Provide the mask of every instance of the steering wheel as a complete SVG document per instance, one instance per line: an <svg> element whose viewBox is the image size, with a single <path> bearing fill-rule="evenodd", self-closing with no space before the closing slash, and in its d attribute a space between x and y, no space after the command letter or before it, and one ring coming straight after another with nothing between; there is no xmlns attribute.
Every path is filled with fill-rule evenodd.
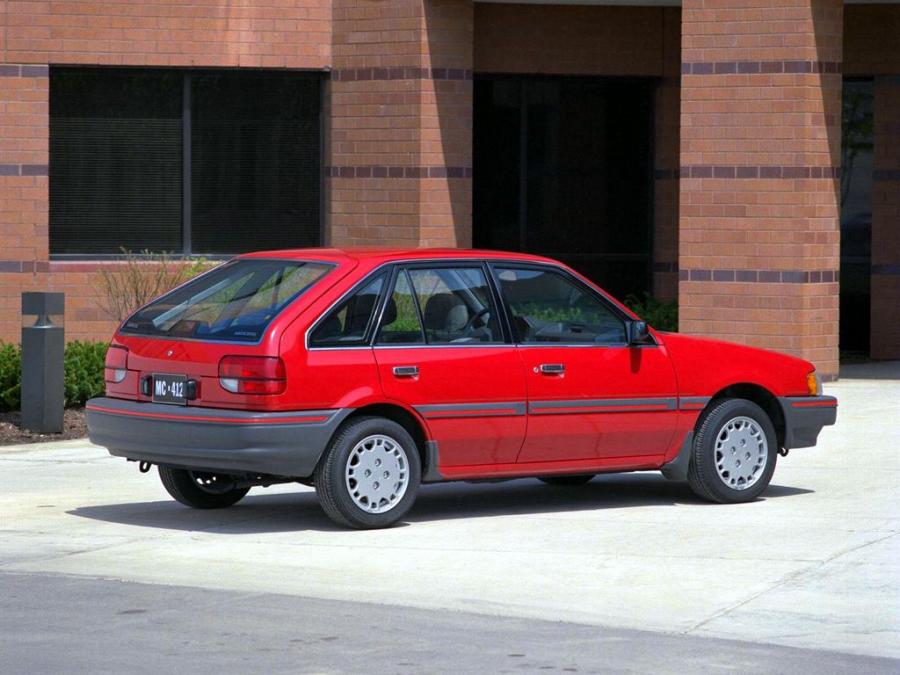
<svg viewBox="0 0 900 675"><path fill-rule="evenodd" d="M490 314L490 307L484 307L472 316L471 316L463 328L463 332L469 332L473 330L475 322L482 317ZM486 324L485 320L482 322Z"/></svg>

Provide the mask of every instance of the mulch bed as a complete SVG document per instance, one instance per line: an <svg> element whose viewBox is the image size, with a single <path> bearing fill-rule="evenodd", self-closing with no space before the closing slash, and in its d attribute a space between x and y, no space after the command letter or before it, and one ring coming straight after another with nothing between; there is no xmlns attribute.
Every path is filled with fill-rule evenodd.
<svg viewBox="0 0 900 675"><path fill-rule="evenodd" d="M87 436L87 431L84 407L79 408L72 408L64 410L64 429L62 433L54 434L43 434L24 429L20 426L21 416L20 411L8 412L0 412L0 446L66 440L83 438Z"/></svg>

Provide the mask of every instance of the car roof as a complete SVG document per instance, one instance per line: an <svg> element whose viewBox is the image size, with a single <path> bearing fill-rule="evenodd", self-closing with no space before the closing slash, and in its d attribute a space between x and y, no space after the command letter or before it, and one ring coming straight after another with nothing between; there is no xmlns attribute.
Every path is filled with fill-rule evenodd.
<svg viewBox="0 0 900 675"><path fill-rule="evenodd" d="M261 251L241 255L240 258L272 258L295 259L324 261L337 263L346 262L363 262L378 263L400 261L455 259L497 259L555 263L556 261L545 257L523 253L476 249L442 248L403 248L350 247L346 248L309 248Z"/></svg>

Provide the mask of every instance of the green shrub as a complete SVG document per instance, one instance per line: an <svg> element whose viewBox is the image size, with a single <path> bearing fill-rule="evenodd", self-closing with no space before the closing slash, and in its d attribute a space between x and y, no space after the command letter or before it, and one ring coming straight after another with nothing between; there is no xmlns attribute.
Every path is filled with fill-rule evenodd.
<svg viewBox="0 0 900 675"><path fill-rule="evenodd" d="M14 410L19 408L21 389L21 348L17 345L12 344L0 343L0 410Z"/></svg>
<svg viewBox="0 0 900 675"><path fill-rule="evenodd" d="M100 395L105 391L104 374L104 365L108 342L91 342L73 341L66 344L64 360L65 378L65 406L72 406L83 405L89 398Z"/></svg>
<svg viewBox="0 0 900 675"><path fill-rule="evenodd" d="M631 293L625 299L625 304L643 320L657 330L674 332L678 330L678 308L677 301L666 301L655 298L646 292L643 299Z"/></svg>
<svg viewBox="0 0 900 675"><path fill-rule="evenodd" d="M66 407L83 405L90 397L101 395L105 391L104 374L104 363L108 344L104 342L89 342L73 341L66 345L64 355L64 393ZM19 410L21 403L21 349L19 345L0 343L0 411Z"/></svg>

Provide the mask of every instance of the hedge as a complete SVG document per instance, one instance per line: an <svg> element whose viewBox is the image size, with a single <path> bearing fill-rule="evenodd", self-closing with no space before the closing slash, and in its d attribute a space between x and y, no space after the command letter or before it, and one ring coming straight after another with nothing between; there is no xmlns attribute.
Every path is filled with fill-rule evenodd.
<svg viewBox="0 0 900 675"><path fill-rule="evenodd" d="M103 370L108 343L100 342L73 341L66 344L64 355L64 389L65 403L67 407L83 405L89 398L103 394L105 387ZM0 411L18 410L20 406L21 386L21 346L0 342Z"/></svg>

